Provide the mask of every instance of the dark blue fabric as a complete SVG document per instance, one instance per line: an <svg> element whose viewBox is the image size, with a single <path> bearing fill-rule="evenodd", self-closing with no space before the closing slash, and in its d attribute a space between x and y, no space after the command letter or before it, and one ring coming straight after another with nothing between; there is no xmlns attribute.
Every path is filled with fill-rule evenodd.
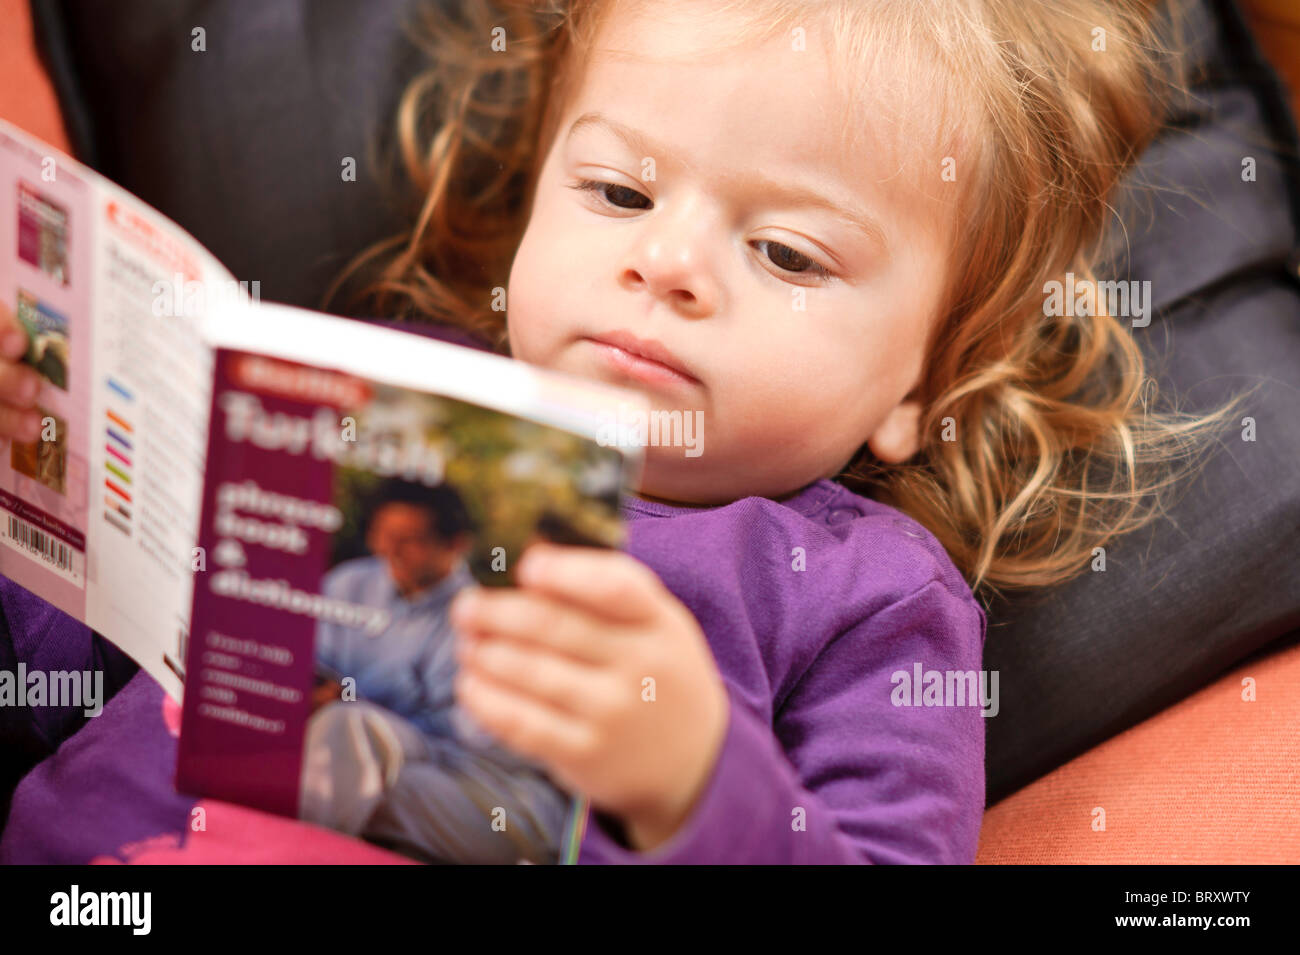
<svg viewBox="0 0 1300 955"><path fill-rule="evenodd" d="M262 298L317 309L327 288L345 262L370 244L400 231L411 211L389 136L399 94L420 64L403 28L409 13L422 5L411 0L220 0L116 0L109 4L77 0L31 0L34 20L78 157L190 231L240 280L259 281ZM204 28L205 50L192 50L191 30ZM355 180L343 180L344 157L355 159Z"/></svg>

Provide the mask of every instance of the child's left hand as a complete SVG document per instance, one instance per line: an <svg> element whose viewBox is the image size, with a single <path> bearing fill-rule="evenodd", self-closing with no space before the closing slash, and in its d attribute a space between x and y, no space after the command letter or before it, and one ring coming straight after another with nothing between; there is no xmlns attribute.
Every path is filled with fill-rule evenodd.
<svg viewBox="0 0 1300 955"><path fill-rule="evenodd" d="M623 552L534 543L521 560L517 574L520 588L472 588L457 595L450 613L458 634L459 671L454 688L459 702L485 730L509 748L544 765L559 784L588 796L597 808L620 819L631 846L642 851L665 842L688 816L717 759L729 716L727 693L703 633L691 612L670 593L651 569Z"/></svg>

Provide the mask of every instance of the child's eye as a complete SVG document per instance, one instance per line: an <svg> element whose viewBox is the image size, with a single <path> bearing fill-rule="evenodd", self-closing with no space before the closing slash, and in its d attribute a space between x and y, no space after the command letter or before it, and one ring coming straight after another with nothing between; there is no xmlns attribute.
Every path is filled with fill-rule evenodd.
<svg viewBox="0 0 1300 955"><path fill-rule="evenodd" d="M808 257L789 247L771 240L756 240L756 244L770 247L766 253L768 259L784 271L812 278L819 282L824 282L833 277L832 273Z"/></svg>
<svg viewBox="0 0 1300 955"><path fill-rule="evenodd" d="M769 240L757 240L756 244L773 247L776 251L767 251L767 258L784 271L806 277L822 284L833 278L833 274L810 258L785 245ZM636 190L618 184L586 179L581 179L572 184L571 188L597 194L609 204L619 208L643 211L653 207L653 201ZM644 201L648 205L634 205L639 200Z"/></svg>
<svg viewBox="0 0 1300 955"><path fill-rule="evenodd" d="M612 183L589 180L580 180L572 187L581 191L588 191L598 194L607 202L619 208L644 210L653 207L652 200L631 188ZM632 203L642 200L650 205L642 206L624 204L624 201Z"/></svg>

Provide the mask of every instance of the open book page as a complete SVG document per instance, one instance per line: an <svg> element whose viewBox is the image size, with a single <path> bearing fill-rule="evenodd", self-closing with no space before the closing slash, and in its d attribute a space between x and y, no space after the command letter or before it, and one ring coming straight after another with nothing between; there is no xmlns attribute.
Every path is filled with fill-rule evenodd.
<svg viewBox="0 0 1300 955"><path fill-rule="evenodd" d="M36 404L46 426L37 442L0 441L0 572L111 639L179 699L181 683L175 665L188 623L193 585L191 553L197 530L211 383L212 353L200 338L199 317L215 290L237 290L233 277L186 232L86 167L6 123L0 122L0 299L26 325L31 341L26 359L43 377Z"/></svg>

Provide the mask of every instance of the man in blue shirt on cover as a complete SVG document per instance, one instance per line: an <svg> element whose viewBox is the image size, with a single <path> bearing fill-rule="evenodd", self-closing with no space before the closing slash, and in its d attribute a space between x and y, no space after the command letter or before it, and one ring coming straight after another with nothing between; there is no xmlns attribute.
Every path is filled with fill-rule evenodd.
<svg viewBox="0 0 1300 955"><path fill-rule="evenodd" d="M452 688L455 674L454 637L447 611L454 593L474 581L464 561L471 543L472 525L459 495L447 483L432 488L390 478L371 495L366 532L367 555L339 563L322 580L323 595L389 611L389 626L378 634L322 621L315 636L318 683L306 736L300 793L300 818L329 828L369 838L433 862L475 862L556 861L568 801L536 768L496 744L456 707Z"/></svg>

